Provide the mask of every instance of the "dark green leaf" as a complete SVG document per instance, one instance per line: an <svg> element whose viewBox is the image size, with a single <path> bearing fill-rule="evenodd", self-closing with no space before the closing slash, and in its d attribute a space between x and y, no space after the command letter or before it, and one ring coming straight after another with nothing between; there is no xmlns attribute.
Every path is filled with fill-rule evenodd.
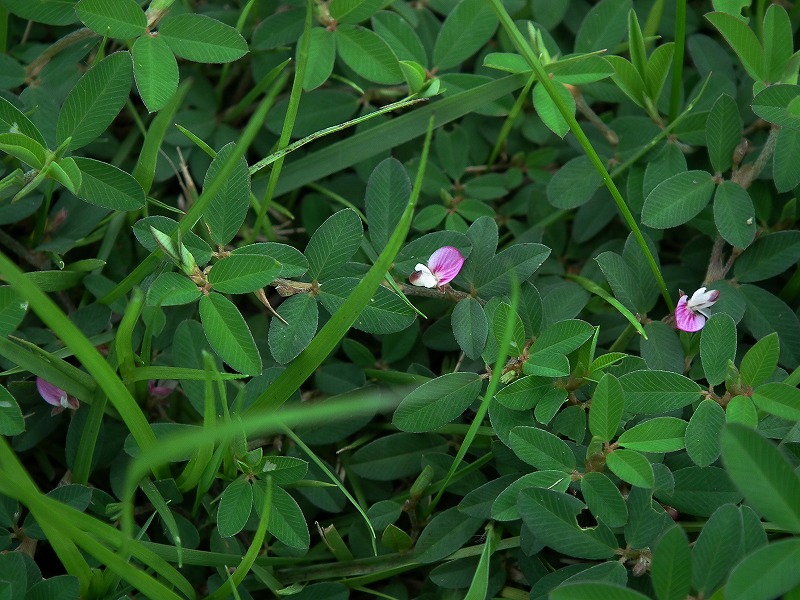
<svg viewBox="0 0 800 600"><path fill-rule="evenodd" d="M600 380L593 395L589 412L589 427L592 435L605 442L611 441L615 437L621 421L624 407L624 396L622 387L617 379L613 375L606 373Z"/></svg>
<svg viewBox="0 0 800 600"><path fill-rule="evenodd" d="M735 275L739 281L748 283L763 280L780 274L794 266L800 261L800 231L781 231L762 236L739 257L735 265Z"/></svg>
<svg viewBox="0 0 800 600"><path fill-rule="evenodd" d="M735 359L737 346L736 327L734 320L725 313L717 313L708 320L702 330L700 345L700 354L703 368L706 378L711 385L718 385L725 380L728 364Z"/></svg>
<svg viewBox="0 0 800 600"><path fill-rule="evenodd" d="M724 181L717 188L714 198L714 220L721 236L734 247L741 248L747 248L753 240L756 232L755 217L755 211L751 197L741 186L731 181Z"/></svg>
<svg viewBox="0 0 800 600"><path fill-rule="evenodd" d="M693 381L679 374L665 371L635 371L621 376L620 380L625 396L625 411L637 414L658 414L681 408L700 398L701 387Z"/></svg>
<svg viewBox="0 0 800 600"><path fill-rule="evenodd" d="M741 141L742 137L742 122L736 102L732 97L726 94L721 94L714 104L706 122L706 144L708 148L709 156L712 166L716 172L722 173L731 168L734 151Z"/></svg>
<svg viewBox="0 0 800 600"><path fill-rule="evenodd" d="M309 263L309 275L315 280L324 280L337 275L342 267L353 255L359 247L361 243L363 228L360 220L356 212L348 208L337 212L326 220L314 233L306 248L305 254Z"/></svg>
<svg viewBox="0 0 800 600"><path fill-rule="evenodd" d="M618 488L605 474L597 472L588 472L581 479L581 491L590 510L595 517L610 527L621 527L626 524L628 516L626 504Z"/></svg>
<svg viewBox="0 0 800 600"><path fill-rule="evenodd" d="M403 165L395 159L389 158L381 162L372 172L368 181L365 200L366 206L366 214L369 225L369 237L375 251L379 252L383 250L391 235L397 226L411 192L411 183Z"/></svg>
<svg viewBox="0 0 800 600"><path fill-rule="evenodd" d="M448 446L445 439L437 435L428 433L422 434L415 434L403 432L382 437L366 445L355 452L350 462L352 468L355 473L365 478L380 481L391 481L421 472L421 459L424 454L440 452L445 452Z"/></svg>
<svg viewBox="0 0 800 600"><path fill-rule="evenodd" d="M582 22L575 39L575 53L583 53L615 47L622 39L626 32L627 16L632 7L630 0L602 0L587 13Z"/></svg>
<svg viewBox="0 0 800 600"><path fill-rule="evenodd" d="M453 507L435 516L421 533L415 548L415 557L419 562L426 563L436 562L448 556L463 546L475 533L485 521L467 516L460 512L457 507Z"/></svg>
<svg viewBox="0 0 800 600"><path fill-rule="evenodd" d="M261 371L261 358L250 331L241 314L234 304L218 293L212 293L200 299L200 314L202 325L209 343L218 355L235 370L243 374L258 375Z"/></svg>
<svg viewBox="0 0 800 600"><path fill-rule="evenodd" d="M404 80L397 58L389 46L375 32L360 26L346 24L336 29L336 45L339 55L343 62L360 76L372 82L383 84L397 84Z"/></svg>
<svg viewBox="0 0 800 600"><path fill-rule="evenodd" d="M145 194L140 184L128 173L112 165L92 159L75 156L74 160L81 173L81 184L76 195L81 198L95 205L114 210L132 211L142 208L145 204Z"/></svg>
<svg viewBox="0 0 800 600"><path fill-rule="evenodd" d="M483 308L478 301L470 297L458 302L453 312L451 321L455 338L465 355L473 360L479 358L485 346L488 333L488 322Z"/></svg>
<svg viewBox="0 0 800 600"><path fill-rule="evenodd" d="M693 577L693 587L706 597L710 597L727 575L733 565L739 561L743 553L743 523L741 514L738 508L730 503L718 508L707 521L695 543L692 553Z"/></svg>
<svg viewBox="0 0 800 600"><path fill-rule="evenodd" d="M767 381L772 375L777 367L780 352L778 334L775 332L765 336L749 349L743 358L740 367L740 373L743 384L755 387Z"/></svg>
<svg viewBox="0 0 800 600"><path fill-rule="evenodd" d="M525 462L541 470L559 470L569 473L576 469L576 461L575 456L569 446L562 440L551 433L536 427L521 427L513 428L510 437L511 446L517 456Z"/></svg>
<svg viewBox="0 0 800 600"><path fill-rule="evenodd" d="M318 318L318 307L314 298L307 294L298 294L285 300L278 308L277 312L289 325L276 318L271 318L268 337L270 351L275 359L280 364L286 364L298 356L307 346L317 332Z"/></svg>
<svg viewBox="0 0 800 600"><path fill-rule="evenodd" d="M794 421L800 421L800 389L794 386L778 382L762 384L753 391L752 398L756 406L760 409L766 412L787 420Z"/></svg>
<svg viewBox="0 0 800 600"><path fill-rule="evenodd" d="M273 258L266 256L251 254L237 254L225 257L216 262L207 275L208 280L214 290L227 294L242 294L255 291L264 288L276 278L281 271L281 265Z"/></svg>
<svg viewBox="0 0 800 600"><path fill-rule="evenodd" d="M704 171L695 170L678 174L660 183L646 198L642 212L642 221L645 225L658 229L664 229L679 226L694 218L708 203L714 191L715 186L712 175Z"/></svg>
<svg viewBox="0 0 800 600"><path fill-rule="evenodd" d="M159 36L144 35L138 38L131 48L133 60L135 80L142 100L149 112L154 112L163 108L176 92L179 80L179 74L177 62L173 53L166 42Z"/></svg>
<svg viewBox="0 0 800 600"><path fill-rule="evenodd" d="M416 319L416 313L398 296L387 288L379 286L370 302L362 311L352 326L364 332L382 334L398 332L407 328ZM328 312L332 314L341 306L359 283L357 278L343 277L326 281L322 284L318 299ZM309 255L309 263L313 263Z"/></svg>
<svg viewBox="0 0 800 600"><path fill-rule="evenodd" d="M245 477L239 477L226 487L220 498L217 519L218 530L221 537L229 537L237 534L243 529L251 513L253 497L253 486Z"/></svg>
<svg viewBox="0 0 800 600"><path fill-rule="evenodd" d="M651 567L651 580L658 600L685 600L690 590L692 583L692 565L687 536L682 527L674 526L667 531L660 539L654 551Z"/></svg>
<svg viewBox="0 0 800 600"><path fill-rule="evenodd" d="M606 459L606 463L608 467L616 476L632 485L645 488L654 488L654 476L652 466L645 456L633 450L616 450L607 455Z"/></svg>
<svg viewBox="0 0 800 600"><path fill-rule="evenodd" d="M684 448L684 438L687 427L687 422L673 417L657 417L643 422L628 429L619 437L617 443L623 447L644 452L659 453L676 451Z"/></svg>
<svg viewBox="0 0 800 600"><path fill-rule="evenodd" d="M401 402L395 411L392 422L401 431L418 432L430 431L450 422L460 416L476 398L482 387L482 381L478 374L466 372L457 372L443 375L425 383L406 396Z"/></svg>
<svg viewBox="0 0 800 600"><path fill-rule="evenodd" d="M461 0L449 14L445 20L437 36L433 52L433 65L440 70L447 70L461 63L479 50L492 36L497 27L498 21L496 14L489 3L479 0Z"/></svg>
<svg viewBox="0 0 800 600"><path fill-rule="evenodd" d="M75 7L78 16L85 25L100 35L120 39L127 39L137 37L145 33L147 23L147 19L144 12L134 0L81 0Z"/></svg>
<svg viewBox="0 0 800 600"><path fill-rule="evenodd" d="M747 557L733 569L725 589L725 599L730 600L769 600L779 597L800 585L800 571L797 567L800 556L800 540L795 538L778 541L762 547Z"/></svg>
<svg viewBox="0 0 800 600"><path fill-rule="evenodd" d="M167 17L159 24L158 33L177 56L193 61L203 63L226 63L234 61L247 54L248 50L246 41L236 29L206 15L187 13Z"/></svg>
<svg viewBox="0 0 800 600"><path fill-rule="evenodd" d="M686 432L685 442L687 453L694 463L701 467L705 467L715 462L721 453L720 441L726 418L725 412L718 403L710 399L705 399L700 403L690 419Z"/></svg>
<svg viewBox="0 0 800 600"><path fill-rule="evenodd" d="M242 225L249 207L250 187L250 177L246 162L243 157L237 163L232 172L228 174L225 182L208 205L203 217L210 230L211 239L218 245L226 245L235 237ZM208 188L218 175L223 164L235 151L235 144L231 142L220 149L208 169L203 182L203 189Z"/></svg>

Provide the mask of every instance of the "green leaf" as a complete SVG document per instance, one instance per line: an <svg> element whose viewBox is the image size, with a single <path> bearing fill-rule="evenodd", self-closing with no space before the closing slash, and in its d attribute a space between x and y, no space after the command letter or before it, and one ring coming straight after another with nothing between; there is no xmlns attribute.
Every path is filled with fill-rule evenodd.
<svg viewBox="0 0 800 600"><path fill-rule="evenodd" d="M545 125L558 136L563 139L570 129L565 119L543 86L535 84L532 94L533 103L537 113L540 117ZM554 85L557 92L563 102L574 116L576 108L575 100L570 91L562 84L555 80Z"/></svg>
<svg viewBox="0 0 800 600"><path fill-rule="evenodd" d="M272 257L249 254L238 254L225 257L217 261L208 273L208 280L214 290L227 294L242 294L255 291L264 288L276 278L281 270L281 265Z"/></svg>
<svg viewBox="0 0 800 600"><path fill-rule="evenodd" d="M146 200L144 191L139 183L125 171L104 162L82 157L75 157L74 160L81 173L81 183L76 195L80 198L95 205L114 210L129 211L140 210L145 204Z"/></svg>
<svg viewBox="0 0 800 600"><path fill-rule="evenodd" d="M800 421L800 389L794 386L784 383L775 382L762 384L753 391L752 398L756 406L760 409L768 413L790 421Z"/></svg>
<svg viewBox="0 0 800 600"><path fill-rule="evenodd" d="M469 407L479 394L482 386L482 380L478 374L467 372L457 372L443 375L427 382L414 390L403 399L395 411L392 421L395 426L402 431L413 432L425 432L433 430L456 419Z"/></svg>
<svg viewBox="0 0 800 600"><path fill-rule="evenodd" d="M547 199L550 204L560 209L571 209L581 206L590 200L602 183L602 179L587 157L581 156L569 161L556 171L547 186Z"/></svg>
<svg viewBox="0 0 800 600"><path fill-rule="evenodd" d="M583 53L614 48L624 37L626 30L628 13L632 8L631 0L602 0L589 11L584 18L576 35L574 51L578 53Z"/></svg>
<svg viewBox="0 0 800 600"><path fill-rule="evenodd" d="M735 275L739 281L748 283L763 280L780 274L796 265L800 258L800 231L792 230L788 231L780 231L767 235L762 236L739 257L735 265Z"/></svg>
<svg viewBox="0 0 800 600"><path fill-rule="evenodd" d="M423 454L442 452L446 452L448 447L447 441L440 436L430 433L416 434L402 432L381 437L371 442L354 452L350 462L350 466L356 474L368 479L379 481L390 481L416 474L422 470L421 459Z"/></svg>
<svg viewBox="0 0 800 600"><path fill-rule="evenodd" d="M607 455L606 460L606 464L611 471L618 477L631 485L649 489L654 487L655 482L653 470L651 465L647 458L638 452L631 450L616 450Z"/></svg>
<svg viewBox="0 0 800 600"><path fill-rule="evenodd" d="M687 536L682 527L674 525L659 540L654 550L651 567L651 579L657 600L685 600L691 588L692 582L692 565Z"/></svg>
<svg viewBox="0 0 800 600"><path fill-rule="evenodd" d="M134 224L133 233L141 245L150 252L155 251L158 247L151 232L151 227L177 241L179 225L176 221L162 216L152 216L141 219ZM193 232L189 231L181 238L182 242L195 259L198 265L205 265L211 258L212 252L208 244Z"/></svg>
<svg viewBox="0 0 800 600"><path fill-rule="evenodd" d="M407 20L395 12L381 11L372 16L371 22L373 31L381 37L391 48L400 61L412 61L423 66L427 65L427 53L417 33Z"/></svg>
<svg viewBox="0 0 800 600"><path fill-rule="evenodd" d="M78 82L67 95L58 118L56 129L56 140L59 145L71 137L68 149L75 150L84 147L102 134L115 119L128 98L131 86L133 74L131 55L125 51L113 53L94 65Z"/></svg>
<svg viewBox="0 0 800 600"><path fill-rule="evenodd" d="M200 299L200 315L203 328L209 343L222 360L240 373L254 375L261 374L261 358L250 331L241 314L234 304L218 293L212 293Z"/></svg>
<svg viewBox="0 0 800 600"><path fill-rule="evenodd" d="M490 259L485 267L476 273L475 283L479 296L485 298L508 293L515 277L517 283L527 280L541 265L551 253L550 249L540 244L530 243L513 244Z"/></svg>
<svg viewBox="0 0 800 600"><path fill-rule="evenodd" d="M18 133L2 133L0 136L0 151L4 152L14 157L33 168L38 170L42 169L47 159L47 154L45 148L35 140L25 135Z"/></svg>
<svg viewBox="0 0 800 600"><path fill-rule="evenodd" d="M743 125L737 104L733 98L726 94L721 94L714 104L706 122L706 144L708 148L709 156L713 169L719 173L725 172L731 168L733 155L736 148L742 141L742 129Z"/></svg>
<svg viewBox="0 0 800 600"><path fill-rule="evenodd" d="M527 375L534 375L542 377L567 377L570 373L570 364L568 359L565 355L558 352L554 352L548 349L531 355L527 361L523 364L523 372Z"/></svg>
<svg viewBox="0 0 800 600"><path fill-rule="evenodd" d="M209 227L212 240L219 245L226 245L236 236L244 221L249 207L250 189L250 176L246 161L243 157L238 162L222 186L211 201L203 215L205 222ZM231 155L235 153L235 143L231 142L222 147L213 160L206 173L203 183L203 189L208 188L218 175L222 166Z"/></svg>
<svg viewBox="0 0 800 600"><path fill-rule="evenodd" d="M793 27L786 9L781 6L771 4L767 9L764 17L762 38L764 46L764 74L766 80L773 83L781 81L785 70L791 58L794 44L793 35Z"/></svg>
<svg viewBox="0 0 800 600"><path fill-rule="evenodd" d="M20 133L38 142L42 147L46 147L47 143L39 130L27 116L4 98L0 96L0 133Z"/></svg>
<svg viewBox="0 0 800 600"><path fill-rule="evenodd" d="M41 580L29 587L25 595L26 600L68 600L79 596L80 592L78 578L74 576L64 575L60 575Z"/></svg>
<svg viewBox="0 0 800 600"><path fill-rule="evenodd" d="M308 262L305 257L300 251L293 247L285 244L272 242L243 245L230 252L231 255L248 255L267 256L277 261L281 265L281 270L278 276L284 278L297 277L303 275L308 269Z"/></svg>
<svg viewBox="0 0 800 600"><path fill-rule="evenodd" d="M682 408L700 398L701 388L697 383L679 374L665 371L634 371L621 376L620 380L625 396L625 411L637 414L659 414Z"/></svg>
<svg viewBox="0 0 800 600"><path fill-rule="evenodd" d="M720 234L728 243L737 248L747 248L752 242L756 234L755 211L750 194L736 183L732 181L724 181L717 187L714 197L713 211L715 223Z"/></svg>
<svg viewBox="0 0 800 600"><path fill-rule="evenodd" d="M684 438L688 422L672 417L657 417L643 422L628 429L619 437L617 443L626 448L645 452L658 453L677 451L684 448Z"/></svg>
<svg viewBox="0 0 800 600"><path fill-rule="evenodd" d="M667 179L655 187L645 200L642 212L642 222L649 227L664 229L682 225L697 215L708 203L715 189L713 178L710 174L704 171L694 170L675 175Z"/></svg>
<svg viewBox="0 0 800 600"><path fill-rule="evenodd" d="M398 296L387 288L379 286L369 303L361 312L353 325L354 328L370 333L384 334L397 332L405 329L416 319L416 313ZM324 282L320 287L319 300L326 310L332 314L341 306L359 283L360 279L349 277L342 277ZM309 262L312 262L309 254Z"/></svg>
<svg viewBox="0 0 800 600"><path fill-rule="evenodd" d="M449 69L456 66L474 54L487 43L496 30L498 23L496 14L489 3L482 0L461 0L448 15L437 35L433 51L433 65L441 71Z"/></svg>
<svg viewBox="0 0 800 600"><path fill-rule="evenodd" d="M50 25L69 25L77 21L77 16L75 12L75 3L70 0L3 0L3 5L16 15L24 19L38 22Z"/></svg>
<svg viewBox="0 0 800 600"><path fill-rule="evenodd" d="M202 63L226 63L234 61L247 54L248 50L246 41L236 29L205 15L188 13L166 17L159 25L158 32L176 56L189 60Z"/></svg>
<svg viewBox="0 0 800 600"><path fill-rule="evenodd" d="M786 459L772 443L753 430L738 424L728 424L722 434L722 451L723 459L729 475L738 488L743 492L748 503L766 519L772 521L780 527L792 533L800 533L800 505L796 502L800 495L800 478Z"/></svg>
<svg viewBox="0 0 800 600"><path fill-rule="evenodd" d="M581 528L577 523L576 517L586 506L574 496L553 490L540 488L527 488L520 492L518 499L519 515L531 531L535 531L537 540L559 552L576 558L597 559L608 559L614 556L618 545L615 537L608 527L601 522L594 528Z"/></svg>
<svg viewBox="0 0 800 600"><path fill-rule="evenodd" d="M780 350L779 345L778 333L772 333L762 338L753 346L749 349L743 358L740 367L740 373L743 384L753 387L757 386L767 381L772 375L777 367Z"/></svg>
<svg viewBox="0 0 800 600"><path fill-rule="evenodd" d="M795 538L777 541L762 547L744 558L732 571L725 589L725 600L769 600L780 597L800 585L800 570L796 567L800 559L800 540Z"/></svg>
<svg viewBox="0 0 800 600"><path fill-rule="evenodd" d="M703 328L700 343L700 354L702 365L706 378L711 385L718 385L725 380L729 361L735 360L737 345L736 325L732 317L725 313L718 313L711 316Z"/></svg>
<svg viewBox="0 0 800 600"><path fill-rule="evenodd" d="M660 321L651 321L644 326L644 330L648 338L640 340L640 353L650 369L682 373L684 369L685 360L684 351L680 340L674 328Z"/></svg>
<svg viewBox="0 0 800 600"><path fill-rule="evenodd" d="M309 263L309 276L314 280L321 280L328 279L339 274L341 268L355 253L361 244L363 228L360 220L356 212L350 209L344 209L329 217L313 234L306 248L305 254Z"/></svg>
<svg viewBox="0 0 800 600"><path fill-rule="evenodd" d="M744 534L742 516L738 508L732 504L727 504L718 508L707 521L695 543L692 553L693 577L693 587L705 597L709 597L719 586L732 567L739 561L743 553L742 543Z"/></svg>
<svg viewBox="0 0 800 600"><path fill-rule="evenodd" d="M751 106L754 113L763 119L781 127L800 128L800 116L797 111L792 109L793 104L800 95L800 86L794 85L779 84L768 87L757 94L754 98Z"/></svg>
<svg viewBox="0 0 800 600"><path fill-rule="evenodd" d="M518 356L522 354L525 346L525 333L524 326L520 317L509 304L502 302L496 309L493 316L492 328L495 338L499 343L502 337L509 319L512 323L512 332L508 352L512 356Z"/></svg>
<svg viewBox="0 0 800 600"><path fill-rule="evenodd" d="M51 162L49 169L48 175L58 181L68 189L73 194L77 195L82 182L82 175L75 161L72 157L62 157L60 160Z"/></svg>
<svg viewBox="0 0 800 600"><path fill-rule="evenodd" d="M396 56L389 46L374 32L361 26L346 24L337 28L336 33L336 45L338 53L343 62L357 74L371 82L388 85L396 84L403 81L403 76Z"/></svg>
<svg viewBox="0 0 800 600"><path fill-rule="evenodd" d="M738 395L732 398L728 404L725 411L725 415L727 423L740 423L754 429L757 427L759 419L758 413L756 408L750 397Z"/></svg>
<svg viewBox="0 0 800 600"><path fill-rule="evenodd" d="M591 434L603 442L609 442L615 437L622 418L624 403L624 395L622 387L616 377L606 372L601 378L592 397L589 413L589 426Z"/></svg>
<svg viewBox="0 0 800 600"><path fill-rule="evenodd" d="M386 4L385 0L332 0L329 7L330 15L340 23L357 23L366 20Z"/></svg>
<svg viewBox="0 0 800 600"><path fill-rule="evenodd" d="M721 452L720 441L726 418L726 413L716 401L709 399L705 399L697 407L692 416L686 429L685 444L688 455L697 466L705 467L716 461Z"/></svg>
<svg viewBox="0 0 800 600"><path fill-rule="evenodd" d="M14 397L9 393L5 387L0 386L0 435L9 436L15 436L25 431L25 422L21 411Z"/></svg>
<svg viewBox="0 0 800 600"><path fill-rule="evenodd" d="M715 467L707 467L703 468L694 466L675 470L673 474L675 482L674 489L670 492L658 489L654 492L659 501L663 502L684 513L705 517L709 516L720 506L727 503L738 503L742 498L741 494L736 488L725 470Z"/></svg>
<svg viewBox="0 0 800 600"><path fill-rule="evenodd" d="M386 526L381 537L381 542L383 546L395 552L404 553L408 551L414 542L409 535L391 523Z"/></svg>
<svg viewBox="0 0 800 600"><path fill-rule="evenodd" d="M367 220L369 224L369 235L372 245L376 252L380 252L386 245L392 233L397 226L411 192L411 183L405 169L401 163L393 158L387 158L376 166L368 179L365 199Z"/></svg>
<svg viewBox="0 0 800 600"><path fill-rule="evenodd" d="M773 168L773 177L776 188L779 192L784 193L792 190L800 184L800 161L795 160L800 153L800 131L788 128L783 128L778 131L775 146Z"/></svg>
<svg viewBox="0 0 800 600"><path fill-rule="evenodd" d="M88 27L100 35L118 39L130 39L144 34L147 26L147 19L144 12L134 0L82 0L75 5L75 9L80 20Z"/></svg>
<svg viewBox="0 0 800 600"><path fill-rule="evenodd" d="M536 427L519 426L512 430L510 436L511 447L515 454L523 461L541 470L557 470L569 473L575 470L576 466L575 456L569 446L562 440L551 433Z"/></svg>
<svg viewBox="0 0 800 600"><path fill-rule="evenodd" d="M644 108L646 104L645 97L645 83L640 74L636 69L629 61L622 57L611 55L606 58L615 70L611 78L624 94L637 105Z"/></svg>
<svg viewBox="0 0 800 600"><path fill-rule="evenodd" d="M244 527L250 515L253 501L253 486L245 477L239 477L228 485L223 492L220 498L217 516L217 526L220 536L224 538L238 534Z"/></svg>
<svg viewBox="0 0 800 600"><path fill-rule="evenodd" d="M27 301L22 301L11 286L0 286L0 336L5 337L15 331L25 316L28 305Z"/></svg>
<svg viewBox="0 0 800 600"><path fill-rule="evenodd" d="M773 332L777 332L780 339L780 348L779 363L795 367L800 361L800 323L797 316L787 304L763 288L747 284L743 284L739 289L746 300L747 306L743 322L746 328L758 339L768 335Z"/></svg>
<svg viewBox="0 0 800 600"><path fill-rule="evenodd" d="M271 319L269 328L268 341L271 353L279 364L286 364L298 356L307 346L317 331L318 321L318 306L316 300L308 294L298 294L283 301L276 311L289 325L276 318Z"/></svg>
<svg viewBox="0 0 800 600"><path fill-rule="evenodd" d="M645 82L648 95L655 103L660 97L669 72L672 65L674 52L674 42L669 42L657 46L651 55L647 63L645 74Z"/></svg>
<svg viewBox="0 0 800 600"><path fill-rule="evenodd" d="M465 355L471 359L478 359L481 355L485 346L488 333L488 322L483 308L476 299L469 297L458 302L452 314L451 321L455 338Z"/></svg>
<svg viewBox="0 0 800 600"><path fill-rule="evenodd" d="M580 480L582 494L587 505L596 519L603 522L610 527L622 527L627 523L628 515L626 504L618 488L605 474L597 472L588 472Z"/></svg>
<svg viewBox="0 0 800 600"><path fill-rule="evenodd" d="M310 536L304 515L298 504L291 495L280 487L272 486L272 503L269 514L268 530L276 539L290 547L302 550L308 550L310 543ZM260 486L255 486L254 504L257 508L263 506L263 500L259 498L259 494L265 493Z"/></svg>
<svg viewBox="0 0 800 600"><path fill-rule="evenodd" d="M575 319L568 319L556 323L543 332L537 339L531 348L530 353L533 354L540 352L546 349L552 352L558 352L564 354L569 354L581 346L594 335L595 329L592 325L583 321Z"/></svg>
<svg viewBox="0 0 800 600"><path fill-rule="evenodd" d="M562 471L545 470L526 474L520 477L499 493L492 506L491 518L500 521L512 521L520 518L517 506L517 499L520 491L529 487L539 487L564 492L568 489L570 482L570 476Z"/></svg>
<svg viewBox="0 0 800 600"><path fill-rule="evenodd" d="M495 394L498 402L509 409L516 410L528 410L536 406L540 401L557 402L563 403L566 398L566 390L554 386L552 379L546 377L529 376L518 379Z"/></svg>
<svg viewBox="0 0 800 600"><path fill-rule="evenodd" d="M147 305L152 306L173 306L187 304L200 298L202 293L194 283L185 276L174 272L166 272L159 275L150 286L147 291Z"/></svg>
<svg viewBox="0 0 800 600"><path fill-rule="evenodd" d="M173 96L177 90L179 79L179 74L177 62L173 53L166 42L159 36L153 36L145 35L137 39L131 48L136 84L143 102L149 112L155 112L163 108Z"/></svg>
<svg viewBox="0 0 800 600"><path fill-rule="evenodd" d="M705 17L718 29L737 55L748 74L756 81L766 80L764 64L764 51L756 36L743 20L732 15L722 12L705 13Z"/></svg>
<svg viewBox="0 0 800 600"><path fill-rule="evenodd" d="M313 27L310 32L311 38L309 44L309 59L307 63L303 81L303 90L312 91L326 82L331 74L335 63L336 51L335 33L321 27ZM302 37L297 43L297 48L302 47Z"/></svg>
<svg viewBox="0 0 800 600"><path fill-rule="evenodd" d="M420 535L415 547L415 559L422 563L429 563L436 562L448 556L463 546L471 538L485 521L464 515L457 507L453 507L435 516L428 524Z"/></svg>
<svg viewBox="0 0 800 600"><path fill-rule="evenodd" d="M638 275L621 255L611 251L606 251L597 255L594 259L599 265L615 296L625 307L635 312L646 312L650 303ZM648 337L651 335L648 330Z"/></svg>

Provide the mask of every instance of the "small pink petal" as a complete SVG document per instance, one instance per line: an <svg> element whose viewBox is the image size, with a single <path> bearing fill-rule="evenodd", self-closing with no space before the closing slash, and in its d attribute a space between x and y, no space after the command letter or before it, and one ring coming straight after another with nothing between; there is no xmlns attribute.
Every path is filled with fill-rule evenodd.
<svg viewBox="0 0 800 600"><path fill-rule="evenodd" d="M166 398L168 396L174 391L172 387L158 385L155 381L150 380L148 383L149 393L152 397L160 399Z"/></svg>
<svg viewBox="0 0 800 600"><path fill-rule="evenodd" d="M37 376L36 383L37 389L43 399L49 404L53 406L65 408L68 401L68 397L67 393L56 386Z"/></svg>
<svg viewBox="0 0 800 600"><path fill-rule="evenodd" d="M696 332L703 328L706 319L703 315L693 312L688 306L688 297L685 295L681 297L675 310L676 324L677 328L683 331L690 332Z"/></svg>
<svg viewBox="0 0 800 600"><path fill-rule="evenodd" d="M435 251L431 256L428 262L428 267L437 278L439 286L443 286L450 282L457 276L461 269L465 260L463 256L457 248L450 246L445 246Z"/></svg>

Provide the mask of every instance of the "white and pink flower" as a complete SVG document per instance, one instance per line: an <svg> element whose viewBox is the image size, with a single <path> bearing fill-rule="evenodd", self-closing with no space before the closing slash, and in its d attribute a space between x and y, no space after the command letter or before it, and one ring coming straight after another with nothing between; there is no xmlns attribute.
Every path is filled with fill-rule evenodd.
<svg viewBox="0 0 800 600"><path fill-rule="evenodd" d="M691 299L680 290L681 296L676 308L675 313L676 325L678 329L688 332L696 332L703 328L709 315L706 309L710 308L718 299L720 294L719 290L713 290L707 291L707 288L701 287L692 294Z"/></svg>
<svg viewBox="0 0 800 600"><path fill-rule="evenodd" d="M37 377L36 382L36 386L39 393L46 402L54 407L52 411L53 415L60 413L65 409L69 409L76 410L79 406L79 401L71 397L63 390L41 378Z"/></svg>
<svg viewBox="0 0 800 600"><path fill-rule="evenodd" d="M435 251L428 260L427 266L420 263L416 265L415 270L409 277L411 284L419 287L434 288L442 288L456 277L462 268L465 259L457 248L450 246L445 246Z"/></svg>

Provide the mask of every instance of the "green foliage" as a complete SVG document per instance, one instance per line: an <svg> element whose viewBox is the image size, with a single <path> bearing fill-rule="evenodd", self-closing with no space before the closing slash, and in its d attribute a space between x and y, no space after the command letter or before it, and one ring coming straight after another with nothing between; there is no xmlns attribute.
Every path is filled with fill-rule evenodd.
<svg viewBox="0 0 800 600"><path fill-rule="evenodd" d="M595 2L470 0L341 0L286 3L152 0L0 0L0 363L0 596L12 598L229 598L289 596L343 600L352 597L635 599L796 597L800 526L797 433L800 418L800 234L796 231L800 141L798 11L778 3L600 0ZM680 331L675 302L703 287L720 292L717 301L687 307L704 317L699 332ZM431 256L447 245L466 260L445 286ZM410 284L419 264L433 269L433 288Z"/></svg>

